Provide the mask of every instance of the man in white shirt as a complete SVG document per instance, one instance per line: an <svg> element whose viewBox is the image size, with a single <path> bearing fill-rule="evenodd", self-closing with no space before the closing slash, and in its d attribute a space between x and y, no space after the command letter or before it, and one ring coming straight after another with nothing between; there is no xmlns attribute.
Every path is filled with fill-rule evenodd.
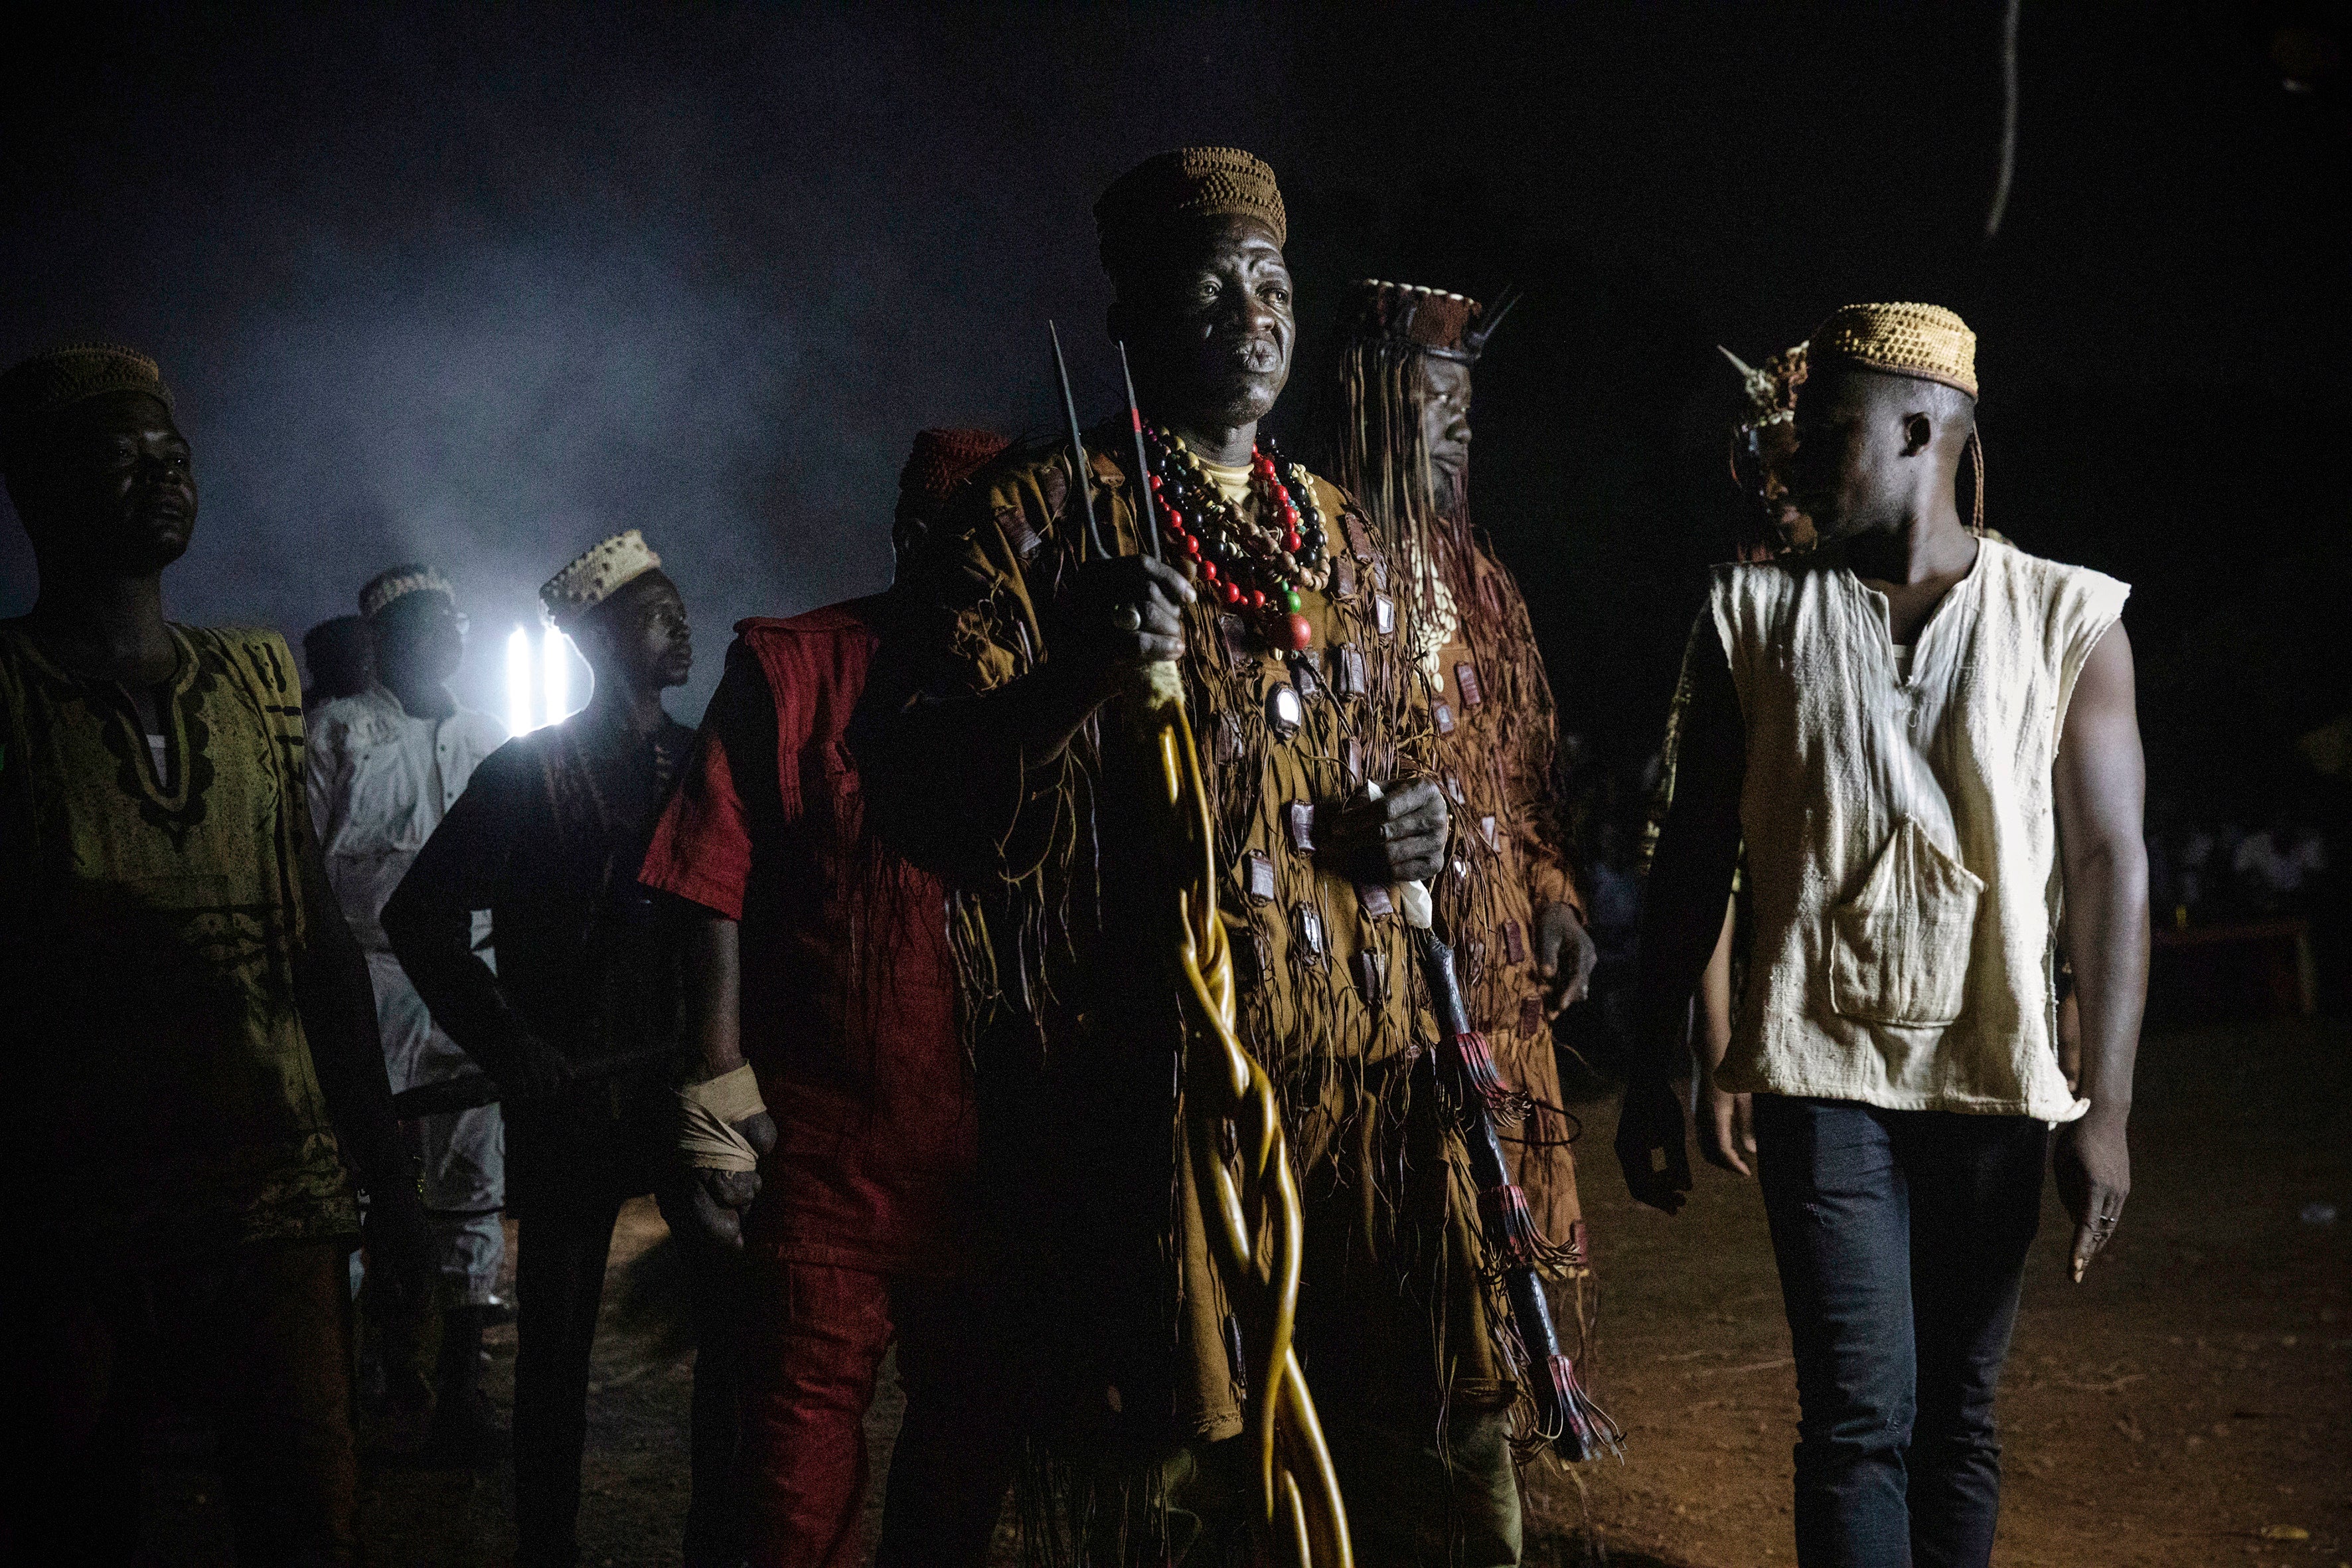
<svg viewBox="0 0 2352 1568"><path fill-rule="evenodd" d="M1658 842L1643 921L1637 1047L1615 1147L1633 1196L1672 1213L1689 1186L1683 1105L1669 1085L1695 986L1717 942L1744 834L1754 912L1749 978L1706 1095L1751 1095L1759 1174L1790 1327L1801 1400L1794 1527L1801 1568L1984 1568L1990 1557L2000 1486L1993 1396L2011 1332L2053 1124L2060 1193L2074 1218L2076 1280L2113 1232L2130 1183L2125 1131L2146 981L2148 937L2143 769L2121 583L2032 557L1963 524L1956 505L1958 464L1974 454L1974 336L1955 314L1930 305L1870 305L1840 310L1813 336L1797 419L1795 495L1824 542L1811 553L1719 569L1694 647L1675 799ZM2076 974L2083 1044L2079 1100L2058 1061L2055 968L2063 956Z"/></svg>
<svg viewBox="0 0 2352 1568"><path fill-rule="evenodd" d="M380 574L362 589L360 602L376 647L375 679L365 691L325 705L310 722L307 781L330 881L367 957L392 1087L395 1093L472 1069L469 1058L438 1027L394 955L380 914L425 841L463 792L477 764L508 738L499 721L459 705L446 685L463 659L466 625L447 578L426 565L404 565ZM443 1319L433 1433L436 1447L462 1455L477 1452L496 1431L476 1384L482 1329L500 1305L493 1292L503 1258L504 1145L499 1111L494 1105L420 1119L424 1200L436 1244ZM422 1406L422 1393L395 1383L392 1396L396 1418ZM488 935L488 917L477 916L476 946Z"/></svg>

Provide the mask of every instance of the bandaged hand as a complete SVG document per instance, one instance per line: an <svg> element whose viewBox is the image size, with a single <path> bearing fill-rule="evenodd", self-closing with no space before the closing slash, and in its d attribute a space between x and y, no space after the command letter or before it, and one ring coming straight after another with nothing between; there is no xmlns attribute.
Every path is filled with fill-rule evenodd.
<svg viewBox="0 0 2352 1568"><path fill-rule="evenodd" d="M777 1131L764 1106L752 1068L746 1064L710 1080L682 1086L677 1091L679 1113L677 1150L684 1178L670 1222L673 1227L728 1251L742 1249L744 1218L761 1189L758 1163L775 1145Z"/></svg>

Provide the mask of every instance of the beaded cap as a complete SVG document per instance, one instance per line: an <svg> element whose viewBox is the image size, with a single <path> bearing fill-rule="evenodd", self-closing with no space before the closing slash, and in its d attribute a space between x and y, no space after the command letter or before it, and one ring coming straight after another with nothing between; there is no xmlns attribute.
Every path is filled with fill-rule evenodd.
<svg viewBox="0 0 2352 1568"><path fill-rule="evenodd" d="M1159 153L1130 169L1105 191L1095 208L1104 268L1116 277L1143 257L1172 225L1189 219L1231 216L1252 217L1268 226L1278 247L1286 243L1286 216L1272 168L1244 150L1222 147L1190 147Z"/></svg>
<svg viewBox="0 0 2352 1568"><path fill-rule="evenodd" d="M1919 303L1878 303L1844 306L1824 321L1809 340L1809 358L1813 364L1838 362L1866 369L1927 379L1955 387L1972 398L1979 395L1975 366L1976 335L1957 314L1942 307Z"/></svg>
<svg viewBox="0 0 2352 1568"><path fill-rule="evenodd" d="M154 359L126 347L102 344L73 344L29 357L0 374L0 421L11 426L50 414L92 397L122 391L146 393L171 407L173 401Z"/></svg>
<svg viewBox="0 0 2352 1568"><path fill-rule="evenodd" d="M433 567L417 563L392 567L372 578L360 591L359 605L362 615L372 619L395 602L413 594L426 591L439 593L455 604L455 588L448 579Z"/></svg>
<svg viewBox="0 0 2352 1568"><path fill-rule="evenodd" d="M629 529L602 541L572 561L543 584L539 595L549 622L560 628L568 626L632 580L662 565L661 559L646 543L639 529Z"/></svg>

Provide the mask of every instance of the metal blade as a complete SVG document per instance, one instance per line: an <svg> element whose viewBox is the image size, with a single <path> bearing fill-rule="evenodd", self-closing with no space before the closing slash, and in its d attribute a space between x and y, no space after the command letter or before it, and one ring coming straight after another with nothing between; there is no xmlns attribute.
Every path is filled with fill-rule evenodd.
<svg viewBox="0 0 2352 1568"><path fill-rule="evenodd" d="M1163 557L1154 497L1150 489L1149 461L1139 409L1124 341L1120 340L1118 344L1136 450L1139 510L1141 528L1148 550L1153 561L1161 561Z"/></svg>
<svg viewBox="0 0 2352 1568"><path fill-rule="evenodd" d="M1096 558L1108 558L1111 552L1105 548L1097 520L1089 468L1066 364L1055 323L1049 318L1049 329L1059 384L1067 420L1079 500L1084 508L1086 540Z"/></svg>

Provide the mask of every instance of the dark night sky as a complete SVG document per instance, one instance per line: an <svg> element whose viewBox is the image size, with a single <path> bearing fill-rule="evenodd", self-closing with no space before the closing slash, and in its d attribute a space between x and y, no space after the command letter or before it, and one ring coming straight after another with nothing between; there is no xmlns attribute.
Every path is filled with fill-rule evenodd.
<svg viewBox="0 0 2352 1568"><path fill-rule="evenodd" d="M467 694L495 706L497 642L553 566L613 528L641 525L673 563L703 634L689 719L715 680L725 626L879 586L897 466L922 425L1042 425L1048 412L1044 319L1076 324L1083 381L1109 393L1089 205L1136 157L1181 142L1234 142L1273 162L1289 199L1307 340L1282 419L1304 414L1331 288L1366 273L1486 293L1513 281L1529 295L1480 373L1478 509L1526 579L1569 716L1624 757L1650 744L1698 578L1727 534L1721 441L1732 384L1712 345L1763 355L1851 298L1923 298L1954 305L1979 330L1992 521L2032 549L2111 569L2141 585L2131 619L2186 782L2191 753L2264 745L2346 705L2347 159L2341 76L2289 94L2265 53L2285 9L2025 5L2016 191L2000 239L1981 241L1999 120L1998 5L1857 6L1025 8L1013 11L341 7L104 13L5 66L9 156L0 172L0 358L83 337L131 341L163 358L198 449L204 525L166 588L176 618L303 626L348 608L362 578L404 556L441 561L457 575L478 631ZM0 614L30 604L30 557L14 529L0 542Z"/></svg>

